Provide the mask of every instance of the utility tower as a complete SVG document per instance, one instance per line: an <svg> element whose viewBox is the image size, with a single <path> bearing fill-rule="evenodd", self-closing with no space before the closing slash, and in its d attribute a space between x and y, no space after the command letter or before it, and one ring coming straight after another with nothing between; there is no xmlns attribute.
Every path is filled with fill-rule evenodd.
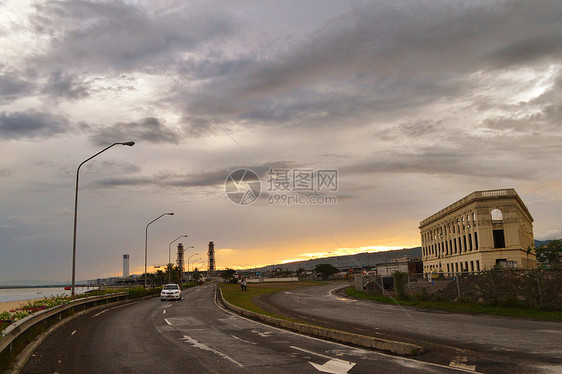
<svg viewBox="0 0 562 374"><path fill-rule="evenodd" d="M180 271L180 277L184 278L183 277L183 273L185 272L184 258L184 254L185 250L182 243L178 243L177 258L177 265Z"/></svg>
<svg viewBox="0 0 562 374"><path fill-rule="evenodd" d="M215 272L215 259L214 244L211 240L211 242L209 242L208 257L208 270L209 276L214 276Z"/></svg>

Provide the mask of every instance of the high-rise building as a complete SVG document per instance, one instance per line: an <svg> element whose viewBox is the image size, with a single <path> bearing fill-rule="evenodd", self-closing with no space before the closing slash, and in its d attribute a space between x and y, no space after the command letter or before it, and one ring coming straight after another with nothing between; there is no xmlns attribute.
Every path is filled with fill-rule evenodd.
<svg viewBox="0 0 562 374"><path fill-rule="evenodd" d="M129 277L129 254L123 254L123 278Z"/></svg>

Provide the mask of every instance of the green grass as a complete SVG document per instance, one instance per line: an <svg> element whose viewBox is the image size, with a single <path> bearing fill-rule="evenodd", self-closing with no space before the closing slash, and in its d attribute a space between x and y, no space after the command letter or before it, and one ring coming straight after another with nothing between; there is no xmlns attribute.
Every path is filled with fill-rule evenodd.
<svg viewBox="0 0 562 374"><path fill-rule="evenodd" d="M276 292L290 290L306 286L311 286L324 284L326 283L314 282L274 282L270 283L249 283L246 292L242 291L239 284L220 283L219 286L223 294L224 299L228 302L234 305L250 311L274 317L292 321L298 321L293 319L287 318L270 312L261 308L253 303L253 299L259 296L269 294Z"/></svg>
<svg viewBox="0 0 562 374"><path fill-rule="evenodd" d="M528 318L544 320L562 321L562 311L543 310L528 308L504 307L489 306L469 303L455 302L437 302L414 300L400 300L385 296L368 295L365 291L357 291L354 287L350 287L345 290L348 297L375 301L388 304L394 304L440 310L458 313L472 313L494 315L521 318Z"/></svg>

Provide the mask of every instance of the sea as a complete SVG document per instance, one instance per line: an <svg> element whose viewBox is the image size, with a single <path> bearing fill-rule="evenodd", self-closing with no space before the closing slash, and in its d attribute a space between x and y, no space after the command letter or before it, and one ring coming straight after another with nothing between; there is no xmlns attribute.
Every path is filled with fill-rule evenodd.
<svg viewBox="0 0 562 374"><path fill-rule="evenodd" d="M0 302L15 301L20 301L32 299L42 298L52 296L57 296L66 295L70 296L71 292L70 290L66 290L62 287L36 288L0 288ZM76 294L81 294L93 289L97 289L97 287L93 287L87 288L78 287L74 290Z"/></svg>

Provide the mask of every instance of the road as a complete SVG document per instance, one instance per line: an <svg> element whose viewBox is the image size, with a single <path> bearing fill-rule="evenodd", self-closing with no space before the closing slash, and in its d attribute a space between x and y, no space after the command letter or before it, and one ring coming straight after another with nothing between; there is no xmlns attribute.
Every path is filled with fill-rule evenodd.
<svg viewBox="0 0 562 374"><path fill-rule="evenodd" d="M35 352L23 369L23 373L136 373L142 372L241 373L454 373L460 370L347 346L304 336L265 325L244 318L224 310L215 303L215 285L207 285L183 291L183 300L174 302L163 302L158 299L140 301L125 305L111 306L89 312L65 324L48 336Z"/></svg>
<svg viewBox="0 0 562 374"><path fill-rule="evenodd" d="M473 366L479 371L494 373L533 372L551 372L562 373L562 323L479 315L460 314L425 310L417 308L383 304L346 298L339 291L346 285L339 282L326 285L300 288L295 290L267 295L257 300L258 305L276 313L303 320L316 324L352 332L417 343L430 349L419 359L446 364L460 359L465 365Z"/></svg>

